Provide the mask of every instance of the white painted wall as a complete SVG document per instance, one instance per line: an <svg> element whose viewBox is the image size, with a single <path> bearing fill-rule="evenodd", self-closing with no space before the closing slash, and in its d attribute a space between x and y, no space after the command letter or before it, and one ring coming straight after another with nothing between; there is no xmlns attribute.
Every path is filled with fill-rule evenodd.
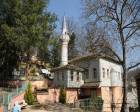
<svg viewBox="0 0 140 112"><path fill-rule="evenodd" d="M67 82L67 87L74 87L78 88L84 84L84 81L82 77L83 76L82 72L79 72L79 80L77 80L77 71L74 71L73 74L73 80L71 80L71 73L69 69L68 72L67 77L68 75Z"/></svg>
<svg viewBox="0 0 140 112"><path fill-rule="evenodd" d="M100 78L101 82L100 86L122 86L122 69L121 65L114 63L110 61L108 61L104 59L99 59ZM103 67L105 70L105 78L103 78ZM107 69L109 69L109 77L107 77Z"/></svg>
<svg viewBox="0 0 140 112"><path fill-rule="evenodd" d="M85 75L83 76L85 83L90 82L100 82L100 86L122 86L122 69L121 65L118 64L107 60L105 59L99 58L101 59L93 59L86 61L88 60L84 60L82 61L76 62L76 65L83 68L87 68L89 71L89 78L87 79L86 80ZM97 70L97 78L96 80L93 76L93 68L96 68ZM105 70L105 78L103 78L103 70L102 68L106 69ZM109 77L107 77L107 68L109 71Z"/></svg>
<svg viewBox="0 0 140 112"><path fill-rule="evenodd" d="M60 86L66 85L67 81L67 71L65 70L58 70L60 71L55 71L54 74L54 84L57 85L62 85ZM64 80L62 77L63 74Z"/></svg>
<svg viewBox="0 0 140 112"><path fill-rule="evenodd" d="M75 70L73 73L73 81L71 81L71 75L70 70L59 70L59 72L55 72L54 83L60 85L65 85L67 87L79 87L83 85L85 83L92 82L90 83L95 82L100 82L100 86L122 86L122 78L121 73L122 75L122 69L121 65L115 63L101 58L99 59L92 59L88 61L84 60L86 61L82 61L76 62L75 66L76 65L83 68L87 68L89 70L89 74L87 75L89 75L88 79L85 78L85 74L81 73L80 72L79 81L76 80L77 76L77 72ZM93 68L97 68L96 69L97 78L96 79L93 77L94 73L93 72ZM105 70L105 76L103 79L103 67ZM62 80L62 73L63 71L64 79L65 80ZM109 70L109 74L107 77L107 68ZM59 81L58 79L57 77L59 77Z"/></svg>
<svg viewBox="0 0 140 112"><path fill-rule="evenodd" d="M54 73L55 78L54 76L54 84L63 86L73 88L78 88L82 85L84 84L84 80L82 78L83 75L82 72L79 72L79 81L77 81L77 71L73 71L73 80L71 80L71 72L70 71L72 70L60 70ZM63 81L62 74L64 76L64 80Z"/></svg>
<svg viewBox="0 0 140 112"><path fill-rule="evenodd" d="M83 76L85 83L88 82L95 82L99 81L100 77L99 72L100 74L99 69L99 61L94 59L92 59L88 61L81 61L76 63L76 65L82 67L83 68L87 68L89 72L88 77L88 78L85 77L85 73ZM97 78L96 79L94 78L93 69L96 68L97 73L95 74L97 74Z"/></svg>

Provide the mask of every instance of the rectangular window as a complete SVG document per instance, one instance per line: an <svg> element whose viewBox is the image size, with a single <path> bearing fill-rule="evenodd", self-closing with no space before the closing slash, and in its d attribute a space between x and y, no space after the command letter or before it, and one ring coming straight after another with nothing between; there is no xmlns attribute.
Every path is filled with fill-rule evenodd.
<svg viewBox="0 0 140 112"><path fill-rule="evenodd" d="M120 71L120 80L122 80L122 73Z"/></svg>
<svg viewBox="0 0 140 112"><path fill-rule="evenodd" d="M118 72L118 76L121 81L121 74L122 73Z"/></svg>
<svg viewBox="0 0 140 112"><path fill-rule="evenodd" d="M72 69L70 73L71 77L71 81L73 81L73 71Z"/></svg>
<svg viewBox="0 0 140 112"><path fill-rule="evenodd" d="M89 77L88 67L87 69L86 67L85 72L85 79L88 79Z"/></svg>
<svg viewBox="0 0 140 112"><path fill-rule="evenodd" d="M57 80L59 80L59 72L56 73L57 77Z"/></svg>
<svg viewBox="0 0 140 112"><path fill-rule="evenodd" d="M93 78L96 79L97 77L97 72L96 68L93 68Z"/></svg>
<svg viewBox="0 0 140 112"><path fill-rule="evenodd" d="M109 76L110 74L109 73L109 69L107 69L107 78L111 77Z"/></svg>
<svg viewBox="0 0 140 112"><path fill-rule="evenodd" d="M63 70L61 76L62 74L62 79L64 82L64 73Z"/></svg>
<svg viewBox="0 0 140 112"><path fill-rule="evenodd" d="M103 76L104 79L105 77L105 68L102 68Z"/></svg>
<svg viewBox="0 0 140 112"><path fill-rule="evenodd" d="M79 78L80 72L77 72L77 81L79 81L80 77Z"/></svg>

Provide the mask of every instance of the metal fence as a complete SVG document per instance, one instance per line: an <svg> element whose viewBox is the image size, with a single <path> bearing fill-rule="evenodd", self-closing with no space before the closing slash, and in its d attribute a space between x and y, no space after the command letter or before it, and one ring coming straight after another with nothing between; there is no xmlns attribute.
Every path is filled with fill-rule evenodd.
<svg viewBox="0 0 140 112"><path fill-rule="evenodd" d="M10 102L14 96L16 96L21 93L24 92L27 87L27 84L25 83L24 82L20 88L17 87L16 89L9 91L11 92L7 92L1 97L3 98L1 98L4 109L4 112L8 112L8 107ZM9 87L9 89L10 89L10 88Z"/></svg>
<svg viewBox="0 0 140 112"><path fill-rule="evenodd" d="M75 107L78 108L82 109L83 111L84 112L102 112L103 106L103 100L99 100L93 99L87 98L89 99L82 99L75 102Z"/></svg>
<svg viewBox="0 0 140 112"><path fill-rule="evenodd" d="M78 108L82 110L82 111L79 112L102 112L103 108L106 109L113 110L111 111L116 110L120 110L121 108L122 103L118 103L104 102L96 101L93 99L82 99L75 102L75 108ZM129 111L130 112L139 112L138 103L136 101L132 101L128 103L127 103ZM103 106L104 103L104 108Z"/></svg>

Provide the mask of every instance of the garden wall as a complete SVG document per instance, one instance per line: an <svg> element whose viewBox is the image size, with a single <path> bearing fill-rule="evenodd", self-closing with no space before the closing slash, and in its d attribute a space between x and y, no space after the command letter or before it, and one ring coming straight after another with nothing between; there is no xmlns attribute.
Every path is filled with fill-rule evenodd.
<svg viewBox="0 0 140 112"><path fill-rule="evenodd" d="M48 101L49 102L54 103L55 102L59 102L59 93L60 89L59 88L55 89L53 88L49 88L47 93L43 92L45 93L37 93L37 99L39 103L44 104ZM78 97L77 93L77 89L66 89L66 103L74 103L77 99L77 95Z"/></svg>
<svg viewBox="0 0 140 112"><path fill-rule="evenodd" d="M4 107L0 106L0 112L3 112L3 108Z"/></svg>
<svg viewBox="0 0 140 112"><path fill-rule="evenodd" d="M23 92L17 95L12 98L10 103L9 104L8 110L11 110L13 107L16 101L21 102L23 99L24 101L24 96L25 92Z"/></svg>
<svg viewBox="0 0 140 112"><path fill-rule="evenodd" d="M49 102L54 103L55 102L59 102L59 91L61 90L58 89L50 88L49 87L48 92L42 93L37 93L37 99L39 103L44 104L48 101Z"/></svg>

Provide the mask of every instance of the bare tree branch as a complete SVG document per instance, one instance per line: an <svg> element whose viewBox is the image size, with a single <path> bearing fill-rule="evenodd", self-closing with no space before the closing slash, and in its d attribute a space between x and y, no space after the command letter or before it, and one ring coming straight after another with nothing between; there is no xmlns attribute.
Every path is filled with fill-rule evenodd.
<svg viewBox="0 0 140 112"><path fill-rule="evenodd" d="M133 21L128 24L124 26L123 25L123 29L127 28L131 28L132 26L129 25L140 24L140 21ZM133 27L134 27L134 26L133 25Z"/></svg>
<svg viewBox="0 0 140 112"><path fill-rule="evenodd" d="M136 41L136 36L139 38L138 35L136 35L139 30L140 30L140 1L138 0L99 0L101 1L95 0L85 0L83 1L87 2L86 6L90 8L88 9L89 11L91 6L95 13L92 13L92 14L93 20L96 20L96 22L100 24L100 26L105 26L103 25L108 24L110 28L109 30L105 30L110 34L110 32L117 34L113 37L117 39L115 40L119 40L117 44L119 43L120 44L119 47L120 48L122 52L119 53L112 49L113 48L108 48L121 63L121 64L123 68L123 85L124 89L123 94L123 102L121 110L121 112L125 112L127 107L127 89L126 91L127 85L127 74L126 76L127 68L126 70L127 59L126 59L128 54L126 50L130 48L128 47L134 48L139 47L137 43L136 45L132 45L134 41L135 39ZM130 69L139 65L139 62L134 65L128 68L129 69ZM120 56L124 57L121 60ZM101 24L98 22L102 22L102 24ZM92 3L92 7L91 5L90 3ZM99 19L97 20L95 19ZM138 43L138 41L136 42Z"/></svg>
<svg viewBox="0 0 140 112"><path fill-rule="evenodd" d="M131 37L132 39L132 35L135 34L138 30L138 28L134 28L136 29L131 29L126 36L125 42L127 42ZM133 31L132 32L132 30L133 30Z"/></svg>
<svg viewBox="0 0 140 112"><path fill-rule="evenodd" d="M109 49L119 61L121 64L122 62L122 60L114 50L109 47L106 48Z"/></svg>
<svg viewBox="0 0 140 112"><path fill-rule="evenodd" d="M128 70L132 69L140 65L140 61L139 63L136 63L136 64L129 67L126 69Z"/></svg>
<svg viewBox="0 0 140 112"><path fill-rule="evenodd" d="M123 12L125 5L126 7L127 0L124 0L124 1L121 8L121 14L120 12L121 16L120 22L122 22L119 24L122 24L123 18L122 20L123 16Z"/></svg>
<svg viewBox="0 0 140 112"><path fill-rule="evenodd" d="M132 49L133 49L137 47L137 48L140 47L140 44L137 44L129 47Z"/></svg>

